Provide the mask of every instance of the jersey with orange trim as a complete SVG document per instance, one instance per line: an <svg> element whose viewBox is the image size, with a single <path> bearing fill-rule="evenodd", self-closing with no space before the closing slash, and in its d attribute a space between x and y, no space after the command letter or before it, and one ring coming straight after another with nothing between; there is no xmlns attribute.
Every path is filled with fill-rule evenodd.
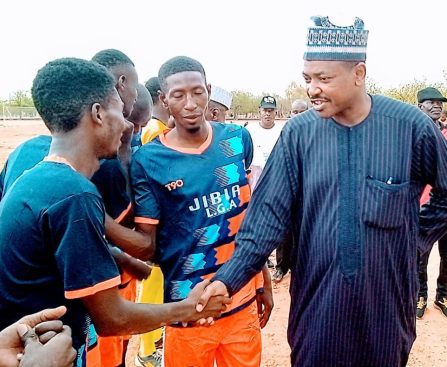
<svg viewBox="0 0 447 367"><path fill-rule="evenodd" d="M128 211L131 200L127 191L127 186L126 175L122 166L118 158L114 158L112 159L106 159L101 161L99 170L94 174L91 180L97 188L103 199L107 215L110 215L115 221Z"/></svg>
<svg viewBox="0 0 447 367"><path fill-rule="evenodd" d="M248 184L246 170L250 166L253 152L252 141L247 130L237 125L217 123L208 124L210 131L207 141L201 149L185 150L167 146L165 132L142 148L134 155L131 166L131 182L135 199L135 221L145 223L157 223L157 247L154 261L161 266L165 279L165 301L169 302L184 299L195 285L204 279L209 278L231 257L234 250L234 240L250 199L250 189ZM240 300L233 302L231 309L236 308L252 300L255 294L255 284L250 284L245 291L240 292Z"/></svg>
<svg viewBox="0 0 447 367"><path fill-rule="evenodd" d="M69 310L62 320L72 328L73 345L79 352L80 361L86 357L81 354L85 350L86 336L91 324L90 317L79 298L91 295L102 290L117 286L120 282L119 272L104 240L104 217L105 213L101 197L93 184L86 178L65 164L48 161L43 161L22 175L8 191L0 204L0 295L0 330L23 316L47 308L66 305Z"/></svg>

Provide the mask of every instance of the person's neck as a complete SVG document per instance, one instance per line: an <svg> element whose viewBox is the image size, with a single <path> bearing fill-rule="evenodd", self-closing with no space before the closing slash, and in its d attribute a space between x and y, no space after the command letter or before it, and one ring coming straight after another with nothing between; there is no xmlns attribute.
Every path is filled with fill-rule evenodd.
<svg viewBox="0 0 447 367"><path fill-rule="evenodd" d="M371 98L368 94L364 93L357 98L352 101L351 106L347 108L340 113L333 116L334 120L341 125L349 127L355 126L363 122L369 114L371 110L372 102Z"/></svg>
<svg viewBox="0 0 447 367"><path fill-rule="evenodd" d="M210 128L208 123L204 120L198 129L194 131L187 130L177 126L172 129L170 133L166 137L168 142L172 145L184 148L192 148L196 149L200 147L207 139L210 132Z"/></svg>
<svg viewBox="0 0 447 367"><path fill-rule="evenodd" d="M266 129L270 129L274 127L275 125L275 120L272 120L274 121L270 124L267 124L265 123L261 120L259 123L262 128Z"/></svg>
<svg viewBox="0 0 447 367"><path fill-rule="evenodd" d="M169 114L167 110L159 105L157 104L158 105L154 105L152 116L165 124L167 124L169 118Z"/></svg>
<svg viewBox="0 0 447 367"><path fill-rule="evenodd" d="M82 132L76 130L66 133L53 135L49 153L47 156L61 158L67 161L73 169L90 179L99 167L99 160L95 153L94 147L89 144L89 140L81 136Z"/></svg>

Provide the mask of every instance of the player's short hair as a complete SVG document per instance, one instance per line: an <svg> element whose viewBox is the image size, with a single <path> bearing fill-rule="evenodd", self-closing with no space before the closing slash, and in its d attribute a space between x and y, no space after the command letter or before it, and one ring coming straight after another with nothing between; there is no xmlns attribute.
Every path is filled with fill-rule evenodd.
<svg viewBox="0 0 447 367"><path fill-rule="evenodd" d="M181 72L192 71L196 71L200 73L203 77L206 84L206 76L205 71L201 63L196 60L186 56L177 56L172 58L167 61L161 66L159 70L158 77L160 85L162 91L166 92L166 79L170 76Z"/></svg>
<svg viewBox="0 0 447 367"><path fill-rule="evenodd" d="M39 70L33 82L31 92L35 107L46 125L51 132L67 132L76 128L85 112L89 110L94 103L106 104L108 99L115 90L115 81L113 76L105 67L90 61L74 58L63 58L49 62Z"/></svg>
<svg viewBox="0 0 447 367"><path fill-rule="evenodd" d="M109 69L110 69L116 66L123 65L128 65L135 66L131 59L121 51L114 49L107 49L100 51L93 56L92 60L100 64Z"/></svg>
<svg viewBox="0 0 447 367"><path fill-rule="evenodd" d="M128 119L130 121L133 123L141 123L143 118L145 117L144 114L150 113L152 109L153 103L150 94L144 85L138 83L137 88L138 96L133 108L132 112ZM152 117L148 115L149 119ZM146 122L148 121L143 121Z"/></svg>
<svg viewBox="0 0 447 367"><path fill-rule="evenodd" d="M153 104L156 104L159 100L159 96L158 92L161 90L159 81L158 77L152 77L146 81L145 86L151 96Z"/></svg>

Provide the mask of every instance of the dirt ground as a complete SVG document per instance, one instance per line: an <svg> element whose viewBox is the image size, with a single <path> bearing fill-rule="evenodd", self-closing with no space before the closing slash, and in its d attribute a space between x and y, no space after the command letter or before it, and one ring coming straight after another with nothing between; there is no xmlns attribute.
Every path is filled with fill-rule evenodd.
<svg viewBox="0 0 447 367"><path fill-rule="evenodd" d="M439 254L435 245L429 264L429 305L424 320L417 320L417 332L418 336L410 356L408 367L447 367L447 318L442 316L440 312L433 307L433 301L436 282L437 270L439 266ZM262 367L281 367L290 365L289 355L290 351L288 346L286 336L290 297L288 292L289 274L284 279L274 290L275 306L269 323L263 331L263 358ZM41 121L0 121L0 167L2 167L9 153L18 145L27 139L36 135L48 133ZM138 343L138 337L133 337L128 353L127 366L132 367Z"/></svg>

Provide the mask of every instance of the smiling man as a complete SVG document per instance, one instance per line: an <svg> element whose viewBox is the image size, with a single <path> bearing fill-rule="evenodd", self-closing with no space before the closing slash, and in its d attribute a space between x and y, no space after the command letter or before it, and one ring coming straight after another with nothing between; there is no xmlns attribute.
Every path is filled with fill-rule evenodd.
<svg viewBox="0 0 447 367"><path fill-rule="evenodd" d="M294 117L286 124L265 168L237 237L234 256L218 272L206 290L198 307L205 304L208 296L236 292L265 262L271 251L281 243L289 231L293 231L295 245L292 252L291 305L288 333L293 366L308 367L360 366L365 367L405 367L415 336L415 301L417 293L417 250L424 251L447 231L447 146L441 133L427 116L413 106L381 96L369 96L365 88L367 31L358 17L353 26L339 27L332 24L327 17L314 17L315 25L309 29L307 47L304 57L303 76L313 109ZM419 214L419 196L427 182L433 186L431 199Z"/></svg>
<svg viewBox="0 0 447 367"><path fill-rule="evenodd" d="M181 55L167 61L161 66L158 77L161 90L160 100L175 120L175 128L163 132L151 142L145 145L135 154L131 167L131 179L135 200L135 220L138 230L153 238L157 235L155 261L160 265L165 279L164 300L168 303L181 300L188 296L195 284L211 277L233 255L235 238L251 197L246 172L251 162L253 149L250 134L238 125L209 122L205 119L210 90L202 65L196 60ZM208 328L190 326L185 328L173 326L166 327L164 360L167 367L212 367L216 360L217 366L254 367L261 365L261 339L260 328L267 323L273 304L268 269L263 270L267 279L262 290L258 280L261 274L251 276L246 285L233 295L233 300L221 318Z"/></svg>

